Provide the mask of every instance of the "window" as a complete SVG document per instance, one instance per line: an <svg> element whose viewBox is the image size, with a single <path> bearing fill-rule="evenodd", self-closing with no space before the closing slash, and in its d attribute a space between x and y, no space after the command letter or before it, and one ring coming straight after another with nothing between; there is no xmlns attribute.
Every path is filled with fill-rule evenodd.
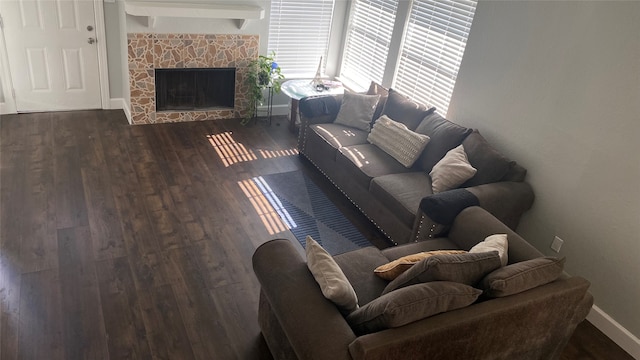
<svg viewBox="0 0 640 360"><path fill-rule="evenodd" d="M430 104L436 107L439 113L446 115L475 11L477 1L459 0L414 0L410 12L404 43L402 47L398 68L395 79L394 87L401 92L410 96L416 100Z"/></svg>
<svg viewBox="0 0 640 360"><path fill-rule="evenodd" d="M395 22L398 0L355 0L352 7L347 33L340 76L345 80L365 89L372 80L381 83L385 72L386 62Z"/></svg>
<svg viewBox="0 0 640 360"><path fill-rule="evenodd" d="M334 4L334 0L271 0L271 8L268 49L276 53L276 59L281 68L284 75L288 78L310 78L315 75L321 56L324 64L326 60Z"/></svg>

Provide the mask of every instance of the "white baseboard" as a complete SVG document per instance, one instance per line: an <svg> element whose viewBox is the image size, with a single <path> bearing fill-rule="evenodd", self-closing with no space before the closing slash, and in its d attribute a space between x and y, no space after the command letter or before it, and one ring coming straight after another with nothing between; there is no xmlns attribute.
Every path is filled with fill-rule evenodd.
<svg viewBox="0 0 640 360"><path fill-rule="evenodd" d="M110 101L110 109L122 109L124 112L127 119L130 125L132 123L130 109L124 98L111 98Z"/></svg>
<svg viewBox="0 0 640 360"><path fill-rule="evenodd" d="M640 360L640 339L634 335L598 307L595 304L587 316L587 320L628 353L636 359Z"/></svg>
<svg viewBox="0 0 640 360"><path fill-rule="evenodd" d="M14 105L8 102L0 102L0 114L16 114L17 112Z"/></svg>

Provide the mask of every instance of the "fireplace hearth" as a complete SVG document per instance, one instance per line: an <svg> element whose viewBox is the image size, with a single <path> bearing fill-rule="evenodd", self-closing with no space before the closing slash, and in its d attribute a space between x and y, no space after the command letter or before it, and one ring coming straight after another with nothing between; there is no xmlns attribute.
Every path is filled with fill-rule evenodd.
<svg viewBox="0 0 640 360"><path fill-rule="evenodd" d="M156 93L156 111L196 111L220 109L234 109L235 83L235 68L181 68L179 69L155 69Z"/></svg>

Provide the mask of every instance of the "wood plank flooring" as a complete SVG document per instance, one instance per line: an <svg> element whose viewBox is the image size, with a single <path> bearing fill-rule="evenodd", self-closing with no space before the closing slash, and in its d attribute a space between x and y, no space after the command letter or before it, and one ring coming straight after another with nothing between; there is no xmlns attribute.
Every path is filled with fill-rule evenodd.
<svg viewBox="0 0 640 360"><path fill-rule="evenodd" d="M295 138L288 132L285 119L275 119L273 125L240 126L236 120L129 126L121 110L3 115L0 121L0 359L271 359L258 330L257 309L259 286L251 268L251 256L257 245L276 237L295 239L289 231L271 235L238 183L256 176L300 169L310 175L362 233L377 247L388 246L383 237L325 178L295 154ZM632 359L590 324L583 322L561 359Z"/></svg>

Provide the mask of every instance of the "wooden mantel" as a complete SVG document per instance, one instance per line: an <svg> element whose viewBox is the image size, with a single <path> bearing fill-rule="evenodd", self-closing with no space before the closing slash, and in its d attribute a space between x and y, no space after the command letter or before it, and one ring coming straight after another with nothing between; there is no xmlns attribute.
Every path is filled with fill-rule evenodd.
<svg viewBox="0 0 640 360"><path fill-rule="evenodd" d="M131 15L148 17L148 26L154 28L157 17L174 17L197 18L224 19L235 19L239 22L237 27L244 29L248 21L254 19L263 19L265 11L260 6L246 5L208 4L204 3L185 3L130 1L125 1L125 12Z"/></svg>

